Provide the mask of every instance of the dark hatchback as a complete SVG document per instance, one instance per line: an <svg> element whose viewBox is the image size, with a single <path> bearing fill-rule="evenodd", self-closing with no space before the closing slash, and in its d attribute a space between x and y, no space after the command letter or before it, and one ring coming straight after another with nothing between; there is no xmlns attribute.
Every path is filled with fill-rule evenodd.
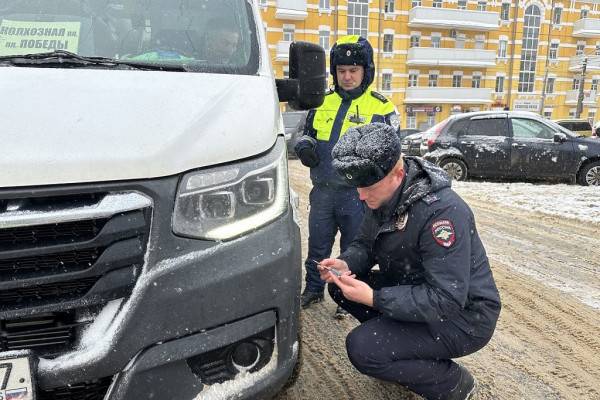
<svg viewBox="0 0 600 400"><path fill-rule="evenodd" d="M439 165L455 180L464 180L468 177L503 178L522 180L565 180L583 185L600 186L600 140L581 137L549 120L541 118L538 114L523 112L495 112L491 111L461 114L450 117L431 128L423 134L420 151L423 158Z"/></svg>

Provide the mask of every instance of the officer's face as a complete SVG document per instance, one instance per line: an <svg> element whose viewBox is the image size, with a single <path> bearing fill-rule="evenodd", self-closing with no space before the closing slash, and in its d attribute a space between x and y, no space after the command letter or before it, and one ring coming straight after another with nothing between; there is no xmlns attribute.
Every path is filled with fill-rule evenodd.
<svg viewBox="0 0 600 400"><path fill-rule="evenodd" d="M360 86L364 76L364 66L346 65L337 65L336 68L337 81L339 86L343 89L347 91L354 89Z"/></svg>
<svg viewBox="0 0 600 400"><path fill-rule="evenodd" d="M370 209L374 210L379 208L390 200L396 190L400 185L404 176L404 172L402 168L397 166L394 170L381 180L373 185L366 187L361 187L357 188L360 200L364 201Z"/></svg>

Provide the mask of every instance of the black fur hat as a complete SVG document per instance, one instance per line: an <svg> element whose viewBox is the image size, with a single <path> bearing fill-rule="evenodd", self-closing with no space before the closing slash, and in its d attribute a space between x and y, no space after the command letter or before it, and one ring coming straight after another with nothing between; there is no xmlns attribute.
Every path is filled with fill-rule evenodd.
<svg viewBox="0 0 600 400"><path fill-rule="evenodd" d="M332 164L337 173L350 185L356 187L365 187L373 185L385 177L395 166L401 155L401 145L396 132L391 126L381 123L373 123L349 128L333 148L332 153L333 160Z"/></svg>

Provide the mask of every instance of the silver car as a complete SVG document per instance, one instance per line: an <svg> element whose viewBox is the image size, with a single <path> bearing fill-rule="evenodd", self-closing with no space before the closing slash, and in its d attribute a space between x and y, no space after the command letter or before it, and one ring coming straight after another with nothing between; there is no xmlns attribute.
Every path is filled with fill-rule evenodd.
<svg viewBox="0 0 600 400"><path fill-rule="evenodd" d="M297 141L303 134L307 113L306 111L291 111L282 113L282 115L285 131L285 137L287 145L288 158L296 158L296 155L294 151L294 147Z"/></svg>

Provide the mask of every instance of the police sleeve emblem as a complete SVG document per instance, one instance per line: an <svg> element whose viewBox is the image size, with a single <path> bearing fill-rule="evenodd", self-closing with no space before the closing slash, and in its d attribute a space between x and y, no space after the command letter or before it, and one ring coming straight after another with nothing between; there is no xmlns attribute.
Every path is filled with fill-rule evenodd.
<svg viewBox="0 0 600 400"><path fill-rule="evenodd" d="M432 225L432 234L434 239L436 243L443 247L448 248L452 246L455 242L456 238L454 227L452 221L444 219L435 221Z"/></svg>

